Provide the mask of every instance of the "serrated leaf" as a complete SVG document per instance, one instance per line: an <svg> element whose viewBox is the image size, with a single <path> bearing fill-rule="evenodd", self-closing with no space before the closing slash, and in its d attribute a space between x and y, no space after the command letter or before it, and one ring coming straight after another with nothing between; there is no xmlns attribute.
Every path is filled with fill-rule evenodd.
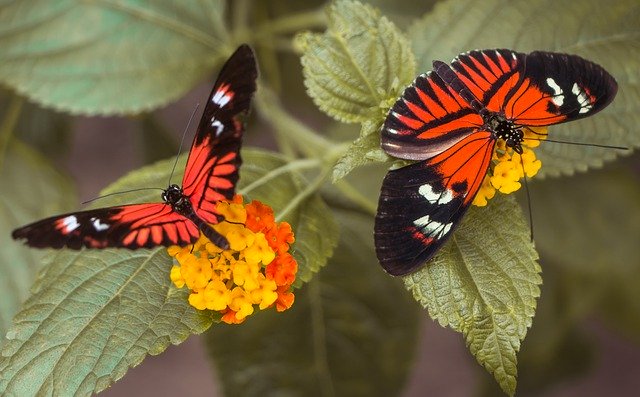
<svg viewBox="0 0 640 397"><path fill-rule="evenodd" d="M471 352L476 358L495 378L505 392L510 395L514 395L516 384L516 355L535 314L536 300L540 293L541 271L533 245L528 238L528 227L515 200L510 196L501 195L494 198L488 207L470 209L461 226L435 259L419 271L404 277L406 287L413 292L414 296L429 312L430 316L441 324L462 333Z"/></svg>
<svg viewBox="0 0 640 397"><path fill-rule="evenodd" d="M147 354L158 354L165 350L169 343L178 344L194 333L201 333L211 325L212 319L208 313L198 311L187 304L187 289L176 290L171 284L169 276L172 261L163 247L151 250L131 250L117 249L72 251L63 249L56 254L40 276L32 295L15 318L13 327L8 332L0 357L0 394L18 395L51 394L89 394L103 390L126 373L129 367L138 365ZM332 251L338 236L335 223L320 198L312 197L291 214L297 241L294 254L300 263L300 282L308 280L313 272L323 265ZM110 192L142 187L165 186L174 160L169 159L131 173L104 190ZM249 194L270 204L274 201L281 207L303 183L300 178L288 174L249 190ZM243 183L249 184L272 169L266 166L286 163L277 156L256 150L243 152L245 162L241 172ZM158 201L158 192L107 197L99 203L102 207L126 202ZM179 180L181 175L177 173L174 180Z"/></svg>
<svg viewBox="0 0 640 397"><path fill-rule="evenodd" d="M224 46L223 1L191 2L155 1L142 4L133 0L111 0L99 2L84 2L75 0L55 1L39 0L30 2L5 2L0 8L0 80L36 102L49 107L74 113L91 114L108 114L135 113L162 105L181 96L205 76L231 49Z"/></svg>
<svg viewBox="0 0 640 397"><path fill-rule="evenodd" d="M356 168L374 162L382 162L388 160L389 158L380 147L380 138L379 134L380 126L379 122L363 122L360 137L354 141L343 156L338 161L334 167L332 177L334 183L343 178Z"/></svg>
<svg viewBox="0 0 640 397"><path fill-rule="evenodd" d="M56 171L51 164L27 146L15 140L7 148L0 173L0 180L3 187L0 191L0 262L0 335L3 336L10 326L12 318L28 295L29 289L35 278L40 265L40 260L47 252L30 249L12 240L11 230L54 212L61 212L68 209L76 202L74 191L69 180Z"/></svg>
<svg viewBox="0 0 640 397"><path fill-rule="evenodd" d="M298 37L303 50L302 63L306 86L309 94L320 109L338 120L346 122L361 122L382 116L381 102L391 97L395 97L400 89L414 78L415 62L408 42L396 26L372 7L355 1L338 0L328 8L328 30L323 34L306 33Z"/></svg>
<svg viewBox="0 0 640 397"><path fill-rule="evenodd" d="M377 268L371 239L372 218L343 211L338 214L343 230L341 242L329 264L314 280L296 292L296 301L289 311L282 313L266 312L249 319L243 327L221 326L207 335L207 345L216 364L223 387L227 395L257 396L299 396L322 395L351 396L383 396L398 395L411 368L415 351L420 311L401 285Z"/></svg>
<svg viewBox="0 0 640 397"><path fill-rule="evenodd" d="M448 61L459 53L478 48L507 48L524 52L540 50L577 54L602 65L617 79L619 86L617 98L606 110L592 117L550 128L550 137L554 140L635 147L640 147L640 135L636 133L640 118L637 110L640 105L640 84L635 71L640 69L640 48L637 44L640 37L640 3L634 0L617 0L605 3L598 0L573 1L563 0L550 3L525 0L492 0L480 2L469 0L448 0L437 4L433 11L425 16L410 29L408 35L412 42L416 57L419 61L418 70L424 72L430 70L433 59ZM626 153L618 150L547 143L535 150L544 165L539 176L569 174L595 167Z"/></svg>

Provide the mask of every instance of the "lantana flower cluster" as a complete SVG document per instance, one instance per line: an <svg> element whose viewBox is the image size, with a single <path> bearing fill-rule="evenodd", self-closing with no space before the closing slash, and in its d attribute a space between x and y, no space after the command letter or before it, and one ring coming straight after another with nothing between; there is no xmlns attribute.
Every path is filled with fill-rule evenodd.
<svg viewBox="0 0 640 397"><path fill-rule="evenodd" d="M184 247L172 246L168 248L168 253L177 260L178 264L173 266L170 277L175 286L179 288L186 286L190 291L189 304L199 310L213 310L222 314L222 321L232 324L241 323L258 308L262 310L275 306L277 311L284 311L291 307L294 301L291 285L295 280L298 267L297 262L289 252L290 246L295 240L291 227L287 222L275 222L273 210L267 205L255 200L245 205L241 196L236 195L232 201L222 201L217 204L217 211L226 219L212 227L229 241L229 249L223 251L202 234L196 243Z"/></svg>
<svg viewBox="0 0 640 397"><path fill-rule="evenodd" d="M496 145L489 170L483 181L481 186L473 202L475 206L486 206L489 200L495 196L496 190L504 194L512 193L520 189L522 185L520 181L524 176L525 172L527 178L531 178L536 175L542 165L540 160L536 158L533 148L538 147L541 141L547 138L547 127L524 127L523 131L522 154L517 153L511 148L507 147L505 140L499 140Z"/></svg>

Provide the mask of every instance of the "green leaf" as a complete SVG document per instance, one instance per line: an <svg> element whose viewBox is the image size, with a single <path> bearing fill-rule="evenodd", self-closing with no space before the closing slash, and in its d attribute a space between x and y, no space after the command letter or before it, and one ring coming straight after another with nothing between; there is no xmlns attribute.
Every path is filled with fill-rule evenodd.
<svg viewBox="0 0 640 397"><path fill-rule="evenodd" d="M138 365L147 354L158 354L165 350L169 343L178 344L194 333L201 333L212 324L212 316L206 312L199 312L187 304L187 289L176 290L171 284L169 276L172 261L163 247L152 250L131 250L118 249L71 251L62 249L52 259L39 278L32 296L17 315L4 343L0 359L0 394L18 395L49 394L88 394L103 390L126 373L129 367ZM311 197L289 212L296 235L294 254L300 265L300 283L309 279L326 261L337 241L337 226L323 202L317 197ZM242 153L245 162L241 170L243 184L255 186L248 190L248 195L273 205L276 213L305 185L303 179L290 173L257 182L275 167L287 163L280 157L256 150L247 150ZM166 186L173 163L172 158L133 172L111 185L104 193L142 187ZM105 206L131 202L159 201L158 193L137 192L103 199L99 205ZM177 173L173 180L178 181L182 175Z"/></svg>
<svg viewBox="0 0 640 397"><path fill-rule="evenodd" d="M426 266L417 272L404 277L406 286L429 312L430 316L444 326L448 326L463 334L471 352L476 358L495 378L506 393L513 395L516 387L516 355L535 314L536 300L540 293L539 286L542 282L536 252L528 237L528 227L515 200L510 196L499 195L493 199L488 207L471 209L449 243L445 245L438 256Z"/></svg>
<svg viewBox="0 0 640 397"><path fill-rule="evenodd" d="M386 275L377 265L371 239L372 218L351 212L338 212L337 216L344 231L341 241L331 262L315 279L296 292L296 301L291 309L282 313L269 312L261 313L250 319L241 327L224 325L207 334L207 345L215 362L226 395L259 396L287 395L292 396L327 395L346 396L387 396L399 394L412 366L419 326L420 310L398 281Z"/></svg>
<svg viewBox="0 0 640 397"><path fill-rule="evenodd" d="M199 312L186 304L187 289L177 290L172 286L168 276L171 260L164 250L141 250L133 251L110 249L108 250L60 251L40 276L32 295L15 318L13 326L7 334L0 358L0 394L15 395L86 395L103 390L126 373L129 367L138 365L147 354L158 354L166 349L169 343L177 344L185 340L190 334L203 332L213 322L206 312Z"/></svg>
<svg viewBox="0 0 640 397"><path fill-rule="evenodd" d="M329 115L340 121L349 122L363 122L373 118L380 119L387 109L380 105L390 97L396 97L400 89L414 78L415 62L408 42L396 26L372 7L355 1L338 0L328 8L328 29L324 34L306 33L300 36L298 41L304 52L302 59L303 71L308 92L318 107Z"/></svg>
<svg viewBox="0 0 640 397"><path fill-rule="evenodd" d="M598 0L573 1L562 0L551 3L525 0L491 0L480 2L469 0L448 0L437 4L433 11L426 15L411 28L408 35L412 41L416 57L419 61L418 70L424 72L430 70L433 59L448 61L459 53L478 48L508 48L523 52L542 50L577 54L602 65L618 80L619 90L616 100L604 111L592 117L550 128L550 137L555 140L636 147L640 147L640 135L636 133L640 118L637 108L640 104L640 84L635 71L640 69L640 48L637 44L640 37L640 3L634 0L617 0L605 3ZM599 166L625 153L618 150L548 143L535 150L543 164L540 175L572 174L576 171Z"/></svg>
<svg viewBox="0 0 640 397"><path fill-rule="evenodd" d="M354 141L344 154L334 166L332 178L334 183L343 178L356 168L374 162L380 162L387 161L389 158L380 147L380 122L363 122L360 137Z"/></svg>
<svg viewBox="0 0 640 397"><path fill-rule="evenodd" d="M68 179L57 172L52 165L29 147L14 140L7 149L0 172L0 179L4 188L0 190L0 260L0 335L4 335L10 325L12 318L28 295L29 289L35 278L45 251L29 249L11 238L11 231L20 226L51 214L67 210L76 201L74 191Z"/></svg>
<svg viewBox="0 0 640 397"><path fill-rule="evenodd" d="M144 3L132 0L92 2L72 0L56 1L38 0L27 3L7 2L0 6L0 80L36 102L49 107L74 113L97 114L134 113L160 106L179 97L201 80L232 49L225 47L226 35L223 15L225 2L217 0L202 2L176 2L164 0Z"/></svg>

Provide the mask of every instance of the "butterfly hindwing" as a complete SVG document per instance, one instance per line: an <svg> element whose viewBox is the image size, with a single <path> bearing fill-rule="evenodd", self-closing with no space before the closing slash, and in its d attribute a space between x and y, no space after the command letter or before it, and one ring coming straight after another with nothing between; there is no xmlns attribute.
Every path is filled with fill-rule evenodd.
<svg viewBox="0 0 640 397"><path fill-rule="evenodd" d="M148 204L137 204L91 210L65 214L47 218L15 230L12 235L14 239L25 239L27 244L33 247L42 248L48 247L55 248L66 247L76 249L83 247L94 248L117 247L134 249L162 245L184 245L194 242L198 237L200 232L193 222L172 211L169 205L162 203L150 203Z"/></svg>
<svg viewBox="0 0 640 397"><path fill-rule="evenodd" d="M393 275L403 275L413 271L430 259L451 235L473 200L480 186L489 165L495 142L488 131L476 131L447 150L432 158L395 170L389 171L383 182L375 223L374 235L376 250L380 263L387 272Z"/></svg>
<svg viewBox="0 0 640 397"><path fill-rule="evenodd" d="M209 97L199 124L197 134L193 142L183 178L183 192L188 196L197 215L208 223L217 223L219 219L215 208L218 201L233 198L238 177L238 170L241 164L240 150L244 128L244 117L249 110L250 101L256 88L257 68L253 52L249 46L243 45L232 55L221 71Z"/></svg>

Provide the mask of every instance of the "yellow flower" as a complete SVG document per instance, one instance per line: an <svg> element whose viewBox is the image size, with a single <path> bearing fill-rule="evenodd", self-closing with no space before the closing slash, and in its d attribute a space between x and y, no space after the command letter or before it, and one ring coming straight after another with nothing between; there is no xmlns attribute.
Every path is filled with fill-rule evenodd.
<svg viewBox="0 0 640 397"><path fill-rule="evenodd" d="M242 320L246 317L254 313L253 303L249 294L243 289L239 287L235 287L231 292L231 301L228 308L236 313L235 317L239 320Z"/></svg>
<svg viewBox="0 0 640 397"><path fill-rule="evenodd" d="M487 175L484 179L480 188L477 194L472 203L473 205L480 206L487 206L488 200L494 197L497 190L492 186L491 182L491 178Z"/></svg>
<svg viewBox="0 0 640 397"><path fill-rule="evenodd" d="M267 265L275 258L275 254L273 250L269 245L263 233L256 233L254 242L244 250L244 256L247 262L253 263L257 263L261 262L265 265Z"/></svg>
<svg viewBox="0 0 640 397"><path fill-rule="evenodd" d="M492 185L502 193L507 194L511 193L519 189L521 185L518 181L520 178L520 173L515 163L511 161L505 161L496 165L493 171L493 175L490 179Z"/></svg>
<svg viewBox="0 0 640 397"><path fill-rule="evenodd" d="M532 149L539 146L541 141L547 138L547 127L525 127L522 128L523 135L522 148L522 154L518 154L511 148L507 147L505 140L497 140L489 169L472 203L477 206L486 206L489 200L495 196L496 189L503 194L508 194L516 191L520 189L522 185L520 181L523 177L531 178L536 175L542 165L541 161L537 159L535 153Z"/></svg>
<svg viewBox="0 0 640 397"><path fill-rule="evenodd" d="M190 305L199 310L212 310L222 314L222 321L232 324L240 324L257 309L263 310L274 306L279 312L288 309L295 301L291 287L298 269L296 261L289 252L290 245L296 240L290 226L285 222L276 222L271 207L256 201L244 205L241 196L236 196L232 201L220 201L215 208L226 220L212 226L216 231L226 238L229 243L229 249L223 250L216 246L203 235L193 244L182 247L172 246L166 250L180 265L172 267L170 277L174 285L179 288L186 287L191 291L188 300Z"/></svg>
<svg viewBox="0 0 640 397"><path fill-rule="evenodd" d="M546 139L548 135L547 127L526 127L522 129L524 133L523 140L524 138L523 144L530 148L534 148L539 146L541 141Z"/></svg>
<svg viewBox="0 0 640 397"><path fill-rule="evenodd" d="M180 267L175 265L171 267L170 278L171 280L177 288L181 288L185 285L185 281L183 277L182 276Z"/></svg>

